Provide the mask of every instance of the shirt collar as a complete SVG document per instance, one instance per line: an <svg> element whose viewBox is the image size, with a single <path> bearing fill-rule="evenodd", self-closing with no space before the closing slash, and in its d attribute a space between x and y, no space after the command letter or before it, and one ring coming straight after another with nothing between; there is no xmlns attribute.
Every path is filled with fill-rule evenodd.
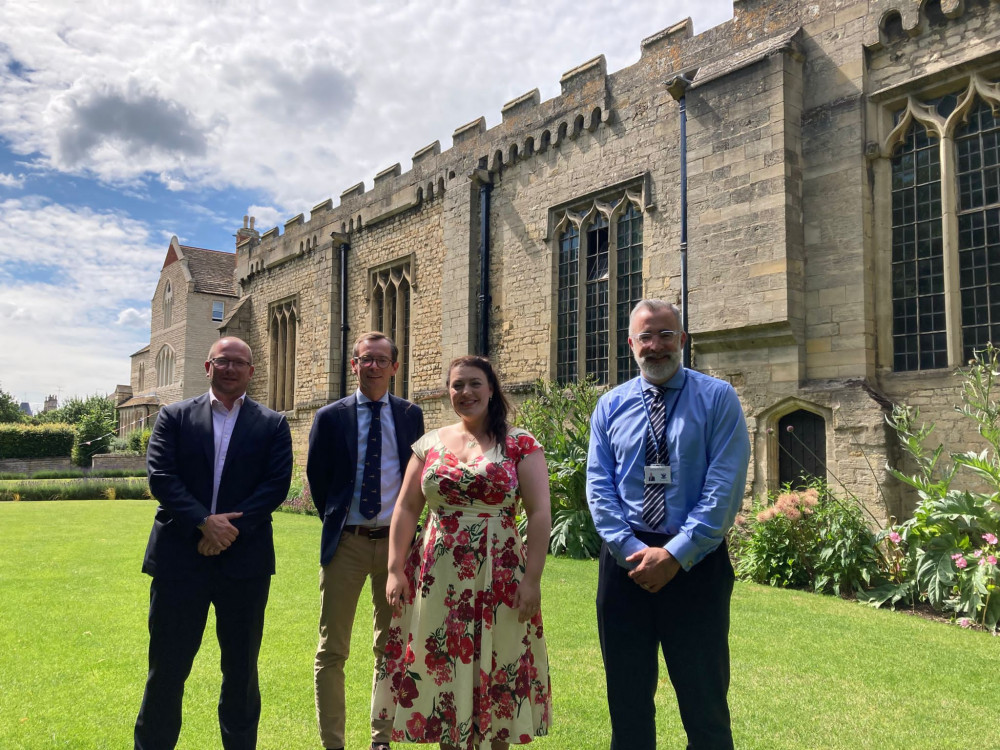
<svg viewBox="0 0 1000 750"><path fill-rule="evenodd" d="M356 395L358 403L361 404L372 402L373 400L367 397L359 388L356 392ZM389 403L388 390L378 401L384 404Z"/></svg>
<svg viewBox="0 0 1000 750"><path fill-rule="evenodd" d="M210 387L209 393L210 401L210 405L214 408L217 404L225 408L225 404L219 399ZM246 397L246 392L243 394L234 401L234 408L237 406L242 406Z"/></svg>
<svg viewBox="0 0 1000 750"><path fill-rule="evenodd" d="M659 385L654 384L645 379L640 373L639 377L643 390L649 392L657 390L674 389L678 390L683 388L687 377L685 368L681 365L670 379L664 383Z"/></svg>

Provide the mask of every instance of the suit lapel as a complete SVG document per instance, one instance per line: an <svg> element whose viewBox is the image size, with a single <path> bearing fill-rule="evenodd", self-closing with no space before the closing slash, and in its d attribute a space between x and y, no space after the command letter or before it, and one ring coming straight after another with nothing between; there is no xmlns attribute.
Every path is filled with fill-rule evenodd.
<svg viewBox="0 0 1000 750"><path fill-rule="evenodd" d="M210 481L214 470L214 433L211 400L206 393L200 400L192 411L192 421L196 429L195 434L199 435L209 475Z"/></svg>
<svg viewBox="0 0 1000 750"><path fill-rule="evenodd" d="M230 439L220 483L220 490L231 468L240 459L240 454L246 451L251 444L251 436L256 427L257 422L260 416L260 410L258 405L247 397L241 406Z"/></svg>

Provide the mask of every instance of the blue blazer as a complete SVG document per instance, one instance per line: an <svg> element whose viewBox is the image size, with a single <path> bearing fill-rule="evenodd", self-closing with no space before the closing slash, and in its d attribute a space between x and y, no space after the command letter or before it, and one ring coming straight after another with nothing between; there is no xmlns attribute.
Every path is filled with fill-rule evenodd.
<svg viewBox="0 0 1000 750"><path fill-rule="evenodd" d="M310 434L307 464L307 473L312 499L323 521L321 540L321 565L327 565L332 558L340 540L353 497L358 456L358 430L356 393L323 407L317 411ZM401 473L405 474L406 466L412 453L411 445L425 433L422 410L413 403L389 394L389 400L394 422Z"/></svg>
<svg viewBox="0 0 1000 750"><path fill-rule="evenodd" d="M275 569L271 514L287 497L292 468L292 446L289 426L284 416L246 398L234 426L219 486L216 513L241 511L244 515L232 522L241 532L232 546L218 556L206 557L196 551L201 534L196 527L211 511L214 453L213 425L210 398L207 394L166 406L159 413L148 445L147 464L150 490L159 503L141 570L153 576L176 579L208 572L208 566L220 565L224 574L237 578L274 574Z"/></svg>

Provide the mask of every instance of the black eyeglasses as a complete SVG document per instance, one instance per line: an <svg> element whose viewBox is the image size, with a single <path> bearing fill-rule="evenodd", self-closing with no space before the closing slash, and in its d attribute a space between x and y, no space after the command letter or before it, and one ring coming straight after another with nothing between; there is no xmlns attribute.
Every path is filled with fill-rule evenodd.
<svg viewBox="0 0 1000 750"><path fill-rule="evenodd" d="M384 369L392 364L392 359L385 357L373 357L366 355L353 358L353 361L357 364L364 367L371 367L376 366L381 369Z"/></svg>
<svg viewBox="0 0 1000 750"><path fill-rule="evenodd" d="M239 370L247 369L251 363L243 360L235 360L224 357L216 357L209 360L216 369L224 369L233 368Z"/></svg>

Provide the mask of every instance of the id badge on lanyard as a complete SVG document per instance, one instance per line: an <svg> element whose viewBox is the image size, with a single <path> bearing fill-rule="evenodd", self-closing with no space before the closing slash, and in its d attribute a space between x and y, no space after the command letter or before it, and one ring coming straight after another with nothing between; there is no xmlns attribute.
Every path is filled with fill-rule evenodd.
<svg viewBox="0 0 1000 750"><path fill-rule="evenodd" d="M674 411L683 391L683 386L671 406L669 412L665 415L664 426L664 436L655 435L651 427L651 420L645 397L640 385L640 393L647 419L647 423L650 427L649 432L653 437L655 450L659 460L644 467L644 485L670 485L672 481L671 467L668 463L669 459L667 455L666 444L661 451L660 438L666 439L666 431ZM686 377L683 385L686 385Z"/></svg>

